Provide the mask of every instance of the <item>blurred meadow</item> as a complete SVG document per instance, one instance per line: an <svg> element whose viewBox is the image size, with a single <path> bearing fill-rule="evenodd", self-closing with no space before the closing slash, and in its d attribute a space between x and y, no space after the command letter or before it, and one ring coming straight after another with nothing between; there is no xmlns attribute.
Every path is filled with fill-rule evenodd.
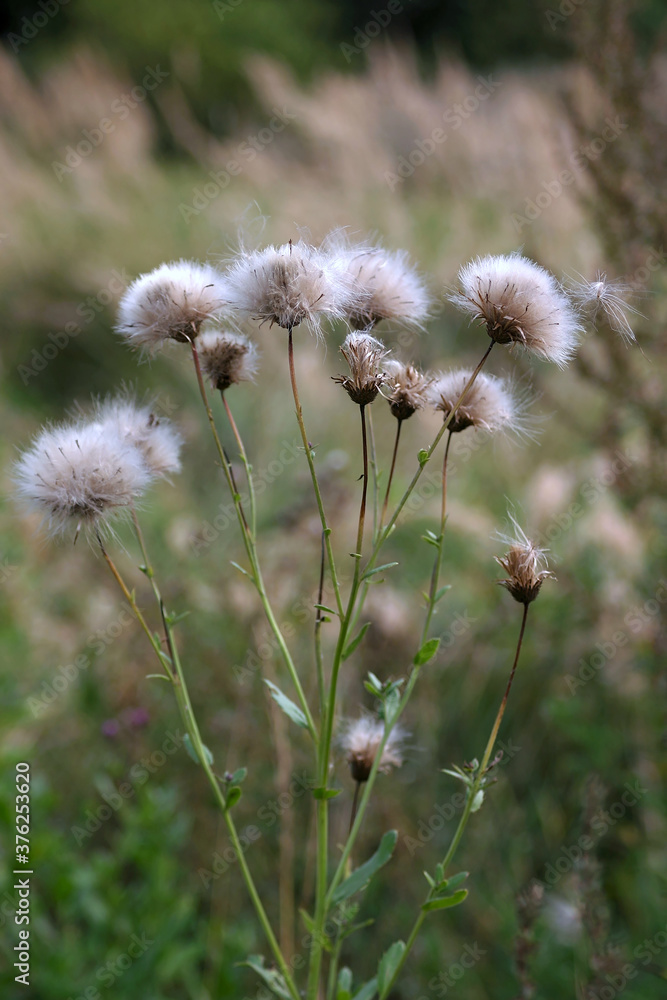
<svg viewBox="0 0 667 1000"><path fill-rule="evenodd" d="M427 367L477 363L485 340L446 301L460 265L477 254L522 251L560 277L606 273L631 285L637 348L602 323L565 373L520 354L493 352L489 371L525 375L538 395L539 441L490 440L472 431L454 446L443 581L452 584L435 622L442 649L423 675L405 721L412 735L406 765L379 781L357 853L366 857L389 826L400 831L396 856L366 894L361 915L380 917L352 940L343 960L366 978L374 973L369 958L405 932L423 896L422 871L436 862L455 825L454 782L440 770L481 754L504 688L520 620L493 562L510 497L528 528L551 550L557 582L547 583L536 607L501 733L506 755L483 811L473 819L458 860L473 873L467 903L429 922L393 998L486 1000L601 998L620 957L627 1000L667 997L666 635L665 490L667 79L664 6L658 3L502 4L413 3L394 16L378 5L289 2L110 3L96 0L61 6L8 4L0 53L0 381L2 500L0 507L0 660L1 664L2 997L177 1000L263 996L251 972L237 963L265 948L208 789L184 750L172 694L149 679L149 651L100 560L84 540L54 544L12 502L11 463L41 425L127 383L156 400L187 438L183 473L151 495L143 517L168 605L191 611L178 631L200 723L220 769L249 768L237 822L249 835L248 857L289 954L297 955L305 932L297 910L311 901L314 859L302 848L313 819L309 758L261 683L281 674L254 593L230 562L243 557L186 354L175 348L142 365L113 332L116 305L129 280L169 259L227 260L238 246L322 237L337 226L408 251L428 281L436 305L426 333L380 328L387 346ZM259 508L265 576L311 695L312 617L319 571L320 528L290 397L284 331L264 327L256 334L263 358L257 382L229 393L262 489ZM370 591L368 637L344 667L342 705L350 715L369 702L361 681L369 669L383 679L402 675L417 645L431 556L421 537L440 516L435 472L389 542L387 557L401 566ZM341 371L342 326L319 344L304 330L296 335L300 388L341 566L353 544L361 467L356 413L329 376ZM32 767L32 975L29 989L14 982L13 800L15 763ZM423 412L406 425L397 486L406 485L439 417ZM375 442L385 481L395 426L381 400L373 408ZM332 841L344 838L353 784L341 760ZM137 562L129 532L121 528L128 572Z"/></svg>

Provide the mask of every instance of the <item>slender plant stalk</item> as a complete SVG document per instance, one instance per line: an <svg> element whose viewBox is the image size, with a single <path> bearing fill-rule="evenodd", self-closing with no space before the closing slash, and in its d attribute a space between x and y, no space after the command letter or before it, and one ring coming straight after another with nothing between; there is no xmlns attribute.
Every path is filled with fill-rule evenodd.
<svg viewBox="0 0 667 1000"><path fill-rule="evenodd" d="M325 540L327 555L337 608L339 615L343 615L343 606L338 578L330 539L331 531L327 521L311 448L304 423L302 409L299 397L294 360L293 337L293 331L290 326L288 333L288 359L291 385L296 411L296 415L309 468Z"/></svg>
<svg viewBox="0 0 667 1000"><path fill-rule="evenodd" d="M447 474L448 456L452 438L452 430L448 434L443 460L442 473L442 490L441 509L440 530L437 542L437 547L430 584L428 599L428 606L422 633L422 645L426 640L437 602L438 587L442 563L446 522Z"/></svg>
<svg viewBox="0 0 667 1000"><path fill-rule="evenodd" d="M299 700L300 707L306 718L308 729L316 746L318 741L317 730L294 663L272 608L263 580L258 557L255 538L250 531L227 457L221 442L210 405L195 343L191 340L191 348L198 385L214 439L234 504L246 551L252 571L249 575L257 590L267 620L276 640ZM241 437L232 418L231 422L242 451L242 456L246 454ZM252 477L247 457L244 461L249 482Z"/></svg>
<svg viewBox="0 0 667 1000"><path fill-rule="evenodd" d="M317 674L320 715L320 723L324 721L326 709L326 697L323 656L321 638L321 628L324 621L324 612L322 611L324 584L326 549L324 532L322 532L321 543L320 570L318 593L318 606L316 612L314 635L316 668Z"/></svg>
<svg viewBox="0 0 667 1000"><path fill-rule="evenodd" d="M376 539L379 525L378 523L379 511L379 490L377 456L372 415L372 408L367 411L367 417L369 448L369 463L372 474L373 490L373 529L372 540L374 545Z"/></svg>
<svg viewBox="0 0 667 1000"><path fill-rule="evenodd" d="M442 864L445 875L462 838L472 811L475 800L480 789L489 763L504 713L520 655L527 619L529 604L524 604L521 626L512 667L506 689L489 737L482 760L478 768L474 782L468 792L465 808ZM382 1000L387 996L399 976L419 933L426 916L425 910L421 909L406 943L406 947L392 976L380 998ZM431 892L428 893L426 903L431 899Z"/></svg>
<svg viewBox="0 0 667 1000"><path fill-rule="evenodd" d="M243 440L237 426L224 391L220 392L228 420L239 449L239 453L245 469L247 482L250 508L250 529L252 539L256 541L256 500L252 472L252 468L249 462Z"/></svg>
<svg viewBox="0 0 667 1000"><path fill-rule="evenodd" d="M391 488L393 480L395 469L400 439L403 420L397 418L397 426L393 450L389 476L386 489L380 521L380 530L386 517L389 501Z"/></svg>
<svg viewBox="0 0 667 1000"><path fill-rule="evenodd" d="M293 1000L300 1000L300 995L268 919L247 863L234 821L227 807L226 799L209 762L209 756L202 740L192 706L177 648L173 638L172 630L164 611L164 605L147 556L143 535L140 544L159 608L172 661L171 675L178 708L198 759L204 770L217 802L222 811L229 834L247 889L270 948ZM166 666L165 656L156 637L150 630L133 596L98 535L98 542L101 552L122 592L130 604L134 613L148 637L162 666Z"/></svg>

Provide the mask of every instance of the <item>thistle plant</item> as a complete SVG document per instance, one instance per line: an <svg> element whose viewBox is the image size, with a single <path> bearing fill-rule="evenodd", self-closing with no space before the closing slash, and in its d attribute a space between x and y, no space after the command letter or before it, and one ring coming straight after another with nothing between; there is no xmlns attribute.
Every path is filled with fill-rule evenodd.
<svg viewBox="0 0 667 1000"><path fill-rule="evenodd" d="M125 393L93 406L89 417L45 428L18 461L15 473L18 495L54 535L85 535L103 559L142 628L157 665L152 675L171 686L193 759L203 771L222 815L265 941L269 961L252 955L247 963L275 996L290 1000L386 999L401 975L424 922L466 900L468 873L453 871L453 862L472 815L480 811L499 759L493 752L520 658L530 609L552 576L545 552L532 542L513 512L497 559L504 575L498 582L519 607L517 646L507 654L509 679L490 734L477 759L444 771L465 787L465 807L446 852L432 859L423 901L406 936L377 957L377 974L362 984L343 963L347 936L366 927L353 922L368 884L391 859L398 832L387 830L371 857L356 858L358 837L379 776L401 767L408 734L401 722L420 679L439 649L431 627L449 587L440 583L446 552L448 455L453 434L531 433L531 391L524 384L483 371L493 350L522 350L562 367L573 358L582 328L578 305L553 275L519 254L481 257L463 266L450 301L483 330L470 332L471 343L478 344L479 362L474 368L423 373L412 359L392 358L377 329L387 321L423 326L429 313L426 286L403 254L365 245L355 247L335 233L318 248L302 241L239 254L224 268L179 261L137 278L121 299L117 330L130 346L151 354L173 341L188 353L213 440L213 459L222 468L246 557L242 569L274 635L286 691L266 677L269 692L311 749L315 818L314 893L304 918L311 942L303 980L298 981L291 955L285 954L241 846L236 821L246 769L220 775L214 762L220 751L200 730L187 687L197 665L183 662L179 648L180 614L167 610L141 527L141 506L146 490L179 472L181 439L175 428ZM230 405L229 390L251 392L259 361L258 337L285 337L286 372L321 525L321 561L311 569L320 591L312 612L313 658L297 663L279 626L262 571L252 464ZM371 583L392 565L379 562L386 543L439 447L442 487L439 523L425 538L433 550L425 612L415 653L398 678L358 677L374 708L347 719L341 712L338 683L352 653L369 638L359 623ZM305 327L321 339L337 327L348 327L340 350L349 370L333 378L359 411L359 444L362 471L356 535L334 539L299 396L295 332ZM442 416L434 439L417 453L413 477L397 498L394 478L403 422L425 407ZM137 580L125 580L114 559L116 519L124 516L132 526L140 571L147 579L156 608L144 613L136 595ZM354 788L343 846L330 844L331 802L350 787L336 785L334 764L338 755L346 760ZM631 339L614 292L597 286L593 311L606 308L626 341ZM223 437L231 437L243 468L248 490L242 498ZM380 491L379 451L389 456L388 473ZM575 290L582 307L590 304L591 288ZM373 409L384 430L376 439L370 417ZM315 678L317 703L306 696ZM324 604L325 584L332 595L331 606ZM322 628L333 621L333 637Z"/></svg>

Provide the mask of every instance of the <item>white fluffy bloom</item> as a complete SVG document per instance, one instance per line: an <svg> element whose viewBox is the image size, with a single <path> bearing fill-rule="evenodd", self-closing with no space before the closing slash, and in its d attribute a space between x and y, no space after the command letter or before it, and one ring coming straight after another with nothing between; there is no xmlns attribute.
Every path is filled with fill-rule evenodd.
<svg viewBox="0 0 667 1000"><path fill-rule="evenodd" d="M376 324L385 319L397 320L409 325L422 326L427 317L429 306L429 296L424 283L410 262L405 251L390 252L378 247L357 249L352 255L348 266L360 293L359 300L349 314L350 323L359 330Z"/></svg>
<svg viewBox="0 0 667 1000"><path fill-rule="evenodd" d="M489 256L476 259L462 267L459 273L460 291L449 298L458 308L484 323L491 339L500 344L519 343L543 358L564 367L575 353L580 327L576 313L561 286L548 271L517 253L503 256Z"/></svg>
<svg viewBox="0 0 667 1000"><path fill-rule="evenodd" d="M151 473L156 476L164 476L181 471L180 453L182 442L181 436L167 419L158 417L150 406L137 406L131 399L121 397L116 399L106 401L97 407L96 422L104 432L110 433L111 437L115 434L139 449Z"/></svg>
<svg viewBox="0 0 667 1000"><path fill-rule="evenodd" d="M256 320L289 329L305 321L313 331L319 334L322 317L343 318L355 300L354 281L347 271L346 256L313 247L303 240L278 247L270 246L262 250L241 252L225 275L229 285L229 302L233 309Z"/></svg>
<svg viewBox="0 0 667 1000"><path fill-rule="evenodd" d="M504 557L494 557L507 574L507 578L497 582L505 588L517 602L527 605L536 599L545 580L549 578L555 579L554 574L548 570L547 551L530 540L519 524L513 513L509 511L510 533L497 535L498 540L509 547Z"/></svg>
<svg viewBox="0 0 667 1000"><path fill-rule="evenodd" d="M606 273L598 272L595 280L590 282L585 280L571 282L571 294L581 309L589 315L594 324L601 313L605 316L611 328L621 336L626 343L636 343L636 337L630 324L629 315L642 316L640 312L628 303L627 298L631 291L631 286L621 281L608 279Z"/></svg>
<svg viewBox="0 0 667 1000"><path fill-rule="evenodd" d="M253 380L258 369L258 353L256 345L243 335L228 331L207 330L202 332L197 341L197 349L203 374L209 378L214 388L224 392L230 385Z"/></svg>
<svg viewBox="0 0 667 1000"><path fill-rule="evenodd" d="M141 450L118 433L96 423L45 428L38 436L30 449L23 454L15 468L18 495L28 509L41 513L52 533L62 533L71 524L100 528L115 514L134 503L149 484L151 475Z"/></svg>
<svg viewBox="0 0 667 1000"><path fill-rule="evenodd" d="M182 260L163 264L153 271L139 276L128 288L120 302L117 329L132 345L154 350L170 338L184 343L195 337L204 321L219 316L227 301L227 293L223 276L211 266Z"/></svg>
<svg viewBox="0 0 667 1000"><path fill-rule="evenodd" d="M338 742L346 757L353 779L358 782L367 782L385 732L385 727L382 721L366 714L355 719L344 720L342 729ZM393 767L400 767L403 762L403 750L406 734L401 727L395 726L385 744L379 766L380 771L387 774Z"/></svg>
<svg viewBox="0 0 667 1000"><path fill-rule="evenodd" d="M480 372L458 408L449 425L450 432L460 432L471 426L493 433L502 430L511 431L520 435L532 436L526 417L526 410L532 400L532 395L528 387L518 388L513 381ZM429 387L429 395L433 406L447 418L459 399L472 375L472 370L458 369L439 375Z"/></svg>

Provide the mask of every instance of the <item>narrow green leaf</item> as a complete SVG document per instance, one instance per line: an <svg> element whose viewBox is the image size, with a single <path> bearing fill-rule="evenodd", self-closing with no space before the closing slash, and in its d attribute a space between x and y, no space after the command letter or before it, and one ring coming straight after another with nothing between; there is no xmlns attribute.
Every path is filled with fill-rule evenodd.
<svg viewBox="0 0 667 1000"><path fill-rule="evenodd" d="M465 871L456 874L448 879L444 880L441 883L442 888L446 888L448 892L452 892L468 878L469 872Z"/></svg>
<svg viewBox="0 0 667 1000"><path fill-rule="evenodd" d="M426 641L416 655L413 661L415 666L420 666L425 664L431 660L437 653L440 643L440 637L436 637Z"/></svg>
<svg viewBox="0 0 667 1000"><path fill-rule="evenodd" d="M342 792L341 788L334 789L330 788L318 787L312 790L314 798L321 800L326 800L331 799L337 796Z"/></svg>
<svg viewBox="0 0 667 1000"><path fill-rule="evenodd" d="M361 989L354 995L353 1000L373 1000L377 991L377 979L374 977L361 987Z"/></svg>
<svg viewBox="0 0 667 1000"><path fill-rule="evenodd" d="M436 881L428 872L424 871L423 873L431 889L435 889L436 885Z"/></svg>
<svg viewBox="0 0 667 1000"><path fill-rule="evenodd" d="M367 621L361 628L356 636L348 645L344 650L342 654L342 659L343 661L347 660L360 644L369 628L371 623Z"/></svg>
<svg viewBox="0 0 667 1000"><path fill-rule="evenodd" d="M421 908L423 912L428 912L453 907L458 905L464 901L468 894L468 890L462 889L452 895L435 899L423 904Z"/></svg>
<svg viewBox="0 0 667 1000"><path fill-rule="evenodd" d="M167 623L172 626L178 623L189 616L192 613L188 610L181 612L172 612L166 616Z"/></svg>
<svg viewBox="0 0 667 1000"><path fill-rule="evenodd" d="M363 580L367 579L385 570L393 567L399 565L399 562L394 561L369 570L363 574L362 579Z"/></svg>
<svg viewBox="0 0 667 1000"><path fill-rule="evenodd" d="M249 573L244 569L237 563L231 560L231 565L248 578L252 580L253 578L250 573Z"/></svg>
<svg viewBox="0 0 667 1000"><path fill-rule="evenodd" d="M171 678L164 674L156 673L152 673L144 676L148 679L161 679L171 683Z"/></svg>
<svg viewBox="0 0 667 1000"><path fill-rule="evenodd" d="M315 928L315 924L314 919L304 908L299 909L299 913L303 921L307 931L312 934Z"/></svg>
<svg viewBox="0 0 667 1000"><path fill-rule="evenodd" d="M231 784L241 784L246 778L248 773L247 768L243 767L233 772L231 779Z"/></svg>
<svg viewBox="0 0 667 1000"><path fill-rule="evenodd" d="M451 585L444 585L439 588L434 598L434 604L437 604L445 594L451 589Z"/></svg>
<svg viewBox="0 0 667 1000"><path fill-rule="evenodd" d="M421 449L418 454L418 460L420 467L423 467L429 459L429 452L425 449Z"/></svg>
<svg viewBox="0 0 667 1000"><path fill-rule="evenodd" d="M338 615L337 611L323 604L315 604L314 607L316 609L334 615Z"/></svg>
<svg viewBox="0 0 667 1000"><path fill-rule="evenodd" d="M267 679L263 680L269 689L273 698L286 715L294 722L301 727L307 729L308 725L306 718L302 710L277 687L274 683Z"/></svg>
<svg viewBox="0 0 667 1000"><path fill-rule="evenodd" d="M383 687L382 683L377 676L373 673L369 671L368 676L368 681L370 685L377 693L381 693Z"/></svg>
<svg viewBox="0 0 667 1000"><path fill-rule="evenodd" d="M393 943L385 953L379 963L377 981L379 996L381 1000L385 997L391 982L405 951L405 943L400 940Z"/></svg>
<svg viewBox="0 0 667 1000"><path fill-rule="evenodd" d="M200 764L199 757L191 741L189 734L185 734L183 741L186 751L191 758L195 763ZM209 765L213 765L214 759L210 750L203 743L202 745L205 756Z"/></svg>
<svg viewBox="0 0 667 1000"><path fill-rule="evenodd" d="M393 830L384 834L377 851L372 857L353 872L335 891L332 898L332 903L336 905L364 888L373 875L390 860L397 842L397 831Z"/></svg>
<svg viewBox="0 0 667 1000"><path fill-rule="evenodd" d="M242 789L237 785L233 785L227 790L226 797L226 804L227 810L230 810L240 799L242 795Z"/></svg>
<svg viewBox="0 0 667 1000"><path fill-rule="evenodd" d="M246 961L238 964L251 968L273 992L277 996L284 1000L292 1000L291 995L288 990L283 977L278 971L264 968L264 961L263 956L255 955L250 955Z"/></svg>

